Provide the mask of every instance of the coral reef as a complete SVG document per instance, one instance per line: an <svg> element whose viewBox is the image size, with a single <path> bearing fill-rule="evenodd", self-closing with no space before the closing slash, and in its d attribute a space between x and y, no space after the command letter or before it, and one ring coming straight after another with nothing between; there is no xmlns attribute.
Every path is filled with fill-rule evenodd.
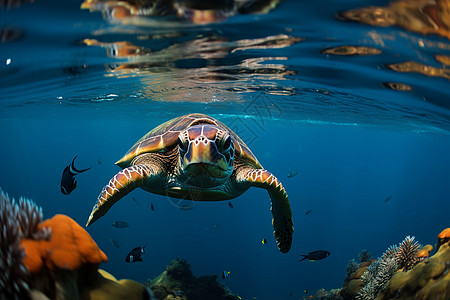
<svg viewBox="0 0 450 300"><path fill-rule="evenodd" d="M379 259L375 259L367 261L362 261L370 257L367 250L362 251L359 256L361 262L355 271L354 260L350 260L351 268L347 267L347 275L340 295L345 299L371 300L375 299L380 292L384 289L389 281L396 272L401 271L407 271L414 267L419 261L418 252L421 245L416 242L414 237L408 236L398 245L390 246ZM431 251L432 247L427 246L427 249ZM354 270L351 274L350 270Z"/></svg>
<svg viewBox="0 0 450 300"><path fill-rule="evenodd" d="M20 199L18 205L1 191L0 196L0 222L1 226L0 235L0 299L13 300L17 299L98 300L109 299L113 300L124 299L136 300L141 299L154 299L150 290L140 283L129 280L116 280L111 276L103 276L98 269L100 263L107 261L107 257L99 248L87 232L72 219L63 215L57 215L50 219L42 221L42 210L31 200Z"/></svg>
<svg viewBox="0 0 450 300"><path fill-rule="evenodd" d="M379 259L361 263L355 271L355 261L351 260L347 269L347 277L339 294L344 300L391 300L396 299L405 300L409 299L432 300L450 300L450 229L445 229L438 237L438 251L430 258L430 253L434 247L430 245L425 245L420 250L420 244L416 242L414 237L408 236L398 245L390 246Z"/></svg>
<svg viewBox="0 0 450 300"><path fill-rule="evenodd" d="M395 273L398 269L398 265L397 260L395 254L388 249L382 256L379 260L374 261L367 269L368 270L362 274L361 279L364 285L361 289L356 296L356 299L363 300L370 300L374 299L380 290L382 289Z"/></svg>
<svg viewBox="0 0 450 300"><path fill-rule="evenodd" d="M450 228L445 228L438 236L438 241L436 249L436 251L438 251L441 245L450 241Z"/></svg>
<svg viewBox="0 0 450 300"><path fill-rule="evenodd" d="M38 228L52 228L51 238L49 240L22 239L21 244L26 254L24 264L31 273L37 273L44 267L53 270L57 269L73 271L78 269L86 264L98 265L103 262L107 262L107 257L98 247L94 241L90 236L83 228L70 218L64 215L56 215L52 218L44 221L39 224Z"/></svg>
<svg viewBox="0 0 450 300"><path fill-rule="evenodd" d="M400 269L407 271L413 268L417 264L419 260L416 255L421 246L420 244L416 242L414 237L407 236L403 241L399 244L398 249L395 255Z"/></svg>
<svg viewBox="0 0 450 300"><path fill-rule="evenodd" d="M388 283L385 290L381 291L376 298L376 300L401 299L402 300L408 299L435 300L443 300L450 299L450 244L450 240L441 243L438 251L426 261L420 262L407 272L397 272Z"/></svg>
<svg viewBox="0 0 450 300"><path fill-rule="evenodd" d="M351 259L348 264L346 268L346 276L347 278L351 276L351 274L353 274L359 268L357 262L353 259Z"/></svg>
<svg viewBox="0 0 450 300"><path fill-rule="evenodd" d="M371 253L367 250L364 250L360 252L359 257L359 261L362 262L367 262L371 260L372 258L372 257Z"/></svg>
<svg viewBox="0 0 450 300"><path fill-rule="evenodd" d="M340 296L340 289L333 289L329 291L326 291L326 290L322 288L312 295L302 297L302 300L340 300L344 299Z"/></svg>
<svg viewBox="0 0 450 300"><path fill-rule="evenodd" d="M375 299L379 292L383 290L388 282L396 272L400 270L405 272L411 269L418 263L419 259L416 255L421 245L416 242L414 237L408 236L397 246L390 246L381 257L370 265L365 273L360 277L364 285L356 296L356 299L361 300L371 300Z"/></svg>
<svg viewBox="0 0 450 300"><path fill-rule="evenodd" d="M154 279L147 282L146 285L151 288L156 298L160 300L167 300L171 299L184 300L205 300L209 299L213 300L235 300L240 299L234 295L226 288L217 282L217 278L215 275L207 276L195 277L192 272L188 263L184 260L177 258L171 262L164 272Z"/></svg>
<svg viewBox="0 0 450 300"><path fill-rule="evenodd" d="M29 287L26 281L27 277L27 271L22 262L23 261L24 253L20 247L20 242L22 235L20 228L18 215L19 213L19 208L0 188L0 225L1 223L0 237L0 299L29 299Z"/></svg>

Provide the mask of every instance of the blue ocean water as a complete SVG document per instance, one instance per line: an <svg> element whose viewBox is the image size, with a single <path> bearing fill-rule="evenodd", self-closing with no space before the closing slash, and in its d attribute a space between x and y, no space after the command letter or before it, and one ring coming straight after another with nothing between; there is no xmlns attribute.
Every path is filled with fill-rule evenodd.
<svg viewBox="0 0 450 300"><path fill-rule="evenodd" d="M246 14L207 24L196 24L170 17L148 17L108 20L98 11L80 10L81 1L36 1L0 11L4 41L0 46L0 186L13 197L30 197L43 208L45 219L62 212L84 226L101 188L121 169L114 164L139 138L158 125L174 117L195 112L208 114L228 125L245 141L264 167L280 178L288 193L292 208L295 229L292 248L287 254L280 253L276 246L271 221L270 200L266 191L254 188L232 201L233 209L225 201L196 203L191 210L180 210L178 201L136 190L114 205L107 214L87 229L110 260L101 267L120 278L130 278L141 282L157 277L176 256L188 260L196 276L217 274L220 281L244 299L290 299L304 297L304 292L343 287L347 262L367 248L375 258L410 234L423 244L435 244L438 233L448 226L450 187L450 106L448 65L435 57L450 55L450 43L446 35L424 34L396 26L380 27L342 20L336 16L340 12L372 5L387 6L389 1L316 1L311 4L285 0L267 14ZM76 167L92 169L77 176L79 187L67 196L60 192L61 173L77 154ZM379 54L353 56L324 53L326 49L345 45L360 46L381 50ZM423 64L427 75L414 71L397 72L387 66L409 61ZM132 248L145 245L147 250L142 263L127 264L124 257ZM329 250L332 256L317 262L299 261L300 255L319 249ZM411 90L388 89L383 83L405 83ZM115 228L111 224L118 220L129 222L130 228ZM223 281L219 275L229 269L231 275ZM289 179L287 175L295 168L299 174ZM115 248L109 239L118 241L121 248Z"/></svg>

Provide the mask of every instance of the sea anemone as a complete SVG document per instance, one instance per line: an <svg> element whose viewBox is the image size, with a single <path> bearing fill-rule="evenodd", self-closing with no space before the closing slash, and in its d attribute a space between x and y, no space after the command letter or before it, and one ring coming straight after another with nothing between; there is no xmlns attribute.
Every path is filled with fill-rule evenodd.
<svg viewBox="0 0 450 300"><path fill-rule="evenodd" d="M395 255L393 255L393 247L390 247L379 259L371 264L368 268L366 272L362 275L361 279L365 284L356 297L359 300L371 300L375 299L378 293L385 288L386 285L398 269L398 264Z"/></svg>
<svg viewBox="0 0 450 300"><path fill-rule="evenodd" d="M408 236L398 245L398 250L395 255L400 269L403 269L403 271L407 271L413 268L419 261L416 255L421 246L420 244L415 241L415 237Z"/></svg>
<svg viewBox="0 0 450 300"><path fill-rule="evenodd" d="M354 273L358 268L358 266L357 262L353 259L351 259L348 264L346 268L346 277L350 277L350 275Z"/></svg>
<svg viewBox="0 0 450 300"><path fill-rule="evenodd" d="M0 269L0 299L29 299L29 287L27 283L27 270L23 264L24 253L20 246L20 242L22 234L20 228L18 215L20 215L18 206L0 189Z"/></svg>
<svg viewBox="0 0 450 300"><path fill-rule="evenodd" d="M20 228L22 234L22 238L26 238L43 239L43 238L48 239L51 233L46 227L42 230L38 230L38 224L42 221L43 217L42 208L37 206L34 202L28 199L21 197L18 204L18 215L17 215Z"/></svg>
<svg viewBox="0 0 450 300"><path fill-rule="evenodd" d="M387 258L396 257L397 252L399 251L399 247L396 245L392 245L388 247L388 248L383 255L383 256Z"/></svg>
<svg viewBox="0 0 450 300"><path fill-rule="evenodd" d="M371 253L367 250L363 250L359 255L359 258L360 262L366 262L370 261L372 257Z"/></svg>

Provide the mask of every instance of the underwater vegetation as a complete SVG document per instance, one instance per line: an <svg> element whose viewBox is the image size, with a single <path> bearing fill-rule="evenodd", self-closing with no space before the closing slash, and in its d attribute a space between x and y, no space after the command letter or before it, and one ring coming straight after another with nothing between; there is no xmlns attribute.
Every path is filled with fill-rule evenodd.
<svg viewBox="0 0 450 300"><path fill-rule="evenodd" d="M154 279L147 282L146 285L150 287L153 292L155 297L159 300L167 300L171 299L184 300L204 299L227 300L237 300L240 298L234 295L226 288L217 282L217 276L214 275L210 276L195 277L192 272L188 263L184 260L177 258L171 262L164 272Z"/></svg>
<svg viewBox="0 0 450 300"><path fill-rule="evenodd" d="M413 236L407 236L400 244L391 246L377 259L369 259L368 250L362 251L359 256L360 261L359 265L354 259L349 261L346 270L346 277L342 289L335 289L328 292L322 289L318 291L313 295L303 297L303 299L330 300L389 300L398 299L445 300L450 299L450 227L439 233L436 253L430 257L430 252L434 250L432 245L421 246Z"/></svg>

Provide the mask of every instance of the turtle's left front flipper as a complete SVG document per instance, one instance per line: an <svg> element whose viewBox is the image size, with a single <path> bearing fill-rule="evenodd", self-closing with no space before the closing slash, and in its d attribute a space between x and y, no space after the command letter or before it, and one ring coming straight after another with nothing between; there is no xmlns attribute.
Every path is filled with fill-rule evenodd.
<svg viewBox="0 0 450 300"><path fill-rule="evenodd" d="M245 180L253 186L268 190L272 204L271 209L273 217L272 223L274 228L274 235L277 241L278 248L281 252L286 253L291 249L292 237L294 229L293 226L292 214L290 204L287 193L281 183L273 174L266 170L259 169L248 172L245 177Z"/></svg>
<svg viewBox="0 0 450 300"><path fill-rule="evenodd" d="M115 175L103 189L98 198L96 203L93 208L88 220L86 226L90 225L105 214L114 204L134 189L141 186L154 175L154 171L147 165L135 165L124 169Z"/></svg>

